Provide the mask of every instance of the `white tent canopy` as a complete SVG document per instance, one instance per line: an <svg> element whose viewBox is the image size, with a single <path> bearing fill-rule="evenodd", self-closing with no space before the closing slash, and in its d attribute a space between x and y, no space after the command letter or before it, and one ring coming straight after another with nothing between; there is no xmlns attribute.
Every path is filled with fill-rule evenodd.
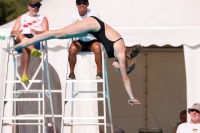
<svg viewBox="0 0 200 133"><path fill-rule="evenodd" d="M167 64L168 58L166 56L172 57L170 59L174 64L179 63L185 65L186 83L182 87L186 86L187 91L187 106L191 106L195 102L200 102L199 91L200 82L197 81L200 79L200 58L199 54L200 34L200 21L199 17L200 11L199 7L200 1L196 0L191 1L189 0L167 0L163 1L157 0L128 0L124 1L120 0L100 0L102 1L89 0L89 7L98 11L102 20L116 29L122 36L127 46L132 46L138 44L140 44L145 47L152 45L162 46L169 45L175 47L183 45L184 49L184 60L182 60L183 55L178 53L173 54L173 55L166 53L161 60L157 59L155 63L159 64L159 61L165 63L169 68L171 64ZM67 18L70 12L76 10L75 1L63 0L43 0L41 10L40 8L40 13L44 14L49 20L50 29L55 29L64 27L66 24ZM138 132L138 128L145 127L145 115L144 108L140 107L133 107L130 112L130 108L124 107L126 114L118 113L114 107L119 106L123 107L125 103L117 101L119 102L113 104L112 108L114 124L124 127L127 132ZM48 40L49 52L49 61L52 66L58 75L61 83L61 88L65 87L64 81L66 77L66 69L67 59L59 58L67 55L66 46L68 40L55 40ZM14 21L0 27L0 40L1 52L0 60L1 64L5 64L5 58L6 39L1 39L3 36L8 37L10 31L14 24ZM170 128L174 127L174 122L178 121L178 113L176 120L169 119L169 121L161 121L155 118L147 127L156 126L162 128L164 132L171 132ZM142 53L137 58L138 65L135 71L143 72L142 68L144 67L141 62L145 62L143 55L146 55ZM140 81L133 76L133 88L136 86L140 88L146 86ZM168 99L170 104L164 105L167 107L174 107L174 100L178 100L182 102L182 96L172 99ZM181 103L174 108L180 112L184 107L184 103ZM143 96L138 89L134 94L139 99L143 99ZM161 107L162 103L153 103L149 100L149 104L153 106L157 105ZM1 69L0 73L4 75L5 65L1 65ZM161 52L159 55L151 53L151 57L157 57L165 53ZM184 66L183 67L176 65L177 71L180 69L184 72ZM141 73L133 72L138 78L142 77ZM161 110L160 115L166 114L166 110ZM127 94L124 93L123 98L128 99ZM111 84L114 77L110 76ZM1 84L3 88L3 80L1 80ZM95 68L92 74L95 75ZM175 57L180 57L176 61ZM79 66L75 69L79 71ZM176 82L177 85L183 83ZM113 93L118 93L116 89ZM115 71L108 70L110 73ZM146 100L141 100L143 104L145 101ZM112 93L111 94L111 103L112 101ZM166 78L164 74L162 78ZM155 72L159 70L159 65L158 68ZM174 90L168 90L173 92ZM114 96L119 94L113 94ZM154 92L153 96L156 95Z"/></svg>

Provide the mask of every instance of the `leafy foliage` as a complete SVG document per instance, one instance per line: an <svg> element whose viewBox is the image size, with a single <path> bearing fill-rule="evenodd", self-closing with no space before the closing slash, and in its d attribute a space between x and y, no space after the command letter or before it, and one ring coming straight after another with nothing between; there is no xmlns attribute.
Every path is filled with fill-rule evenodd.
<svg viewBox="0 0 200 133"><path fill-rule="evenodd" d="M29 0L0 0L0 25L2 25L11 21L15 19L19 16L23 14L28 11L27 7Z"/></svg>

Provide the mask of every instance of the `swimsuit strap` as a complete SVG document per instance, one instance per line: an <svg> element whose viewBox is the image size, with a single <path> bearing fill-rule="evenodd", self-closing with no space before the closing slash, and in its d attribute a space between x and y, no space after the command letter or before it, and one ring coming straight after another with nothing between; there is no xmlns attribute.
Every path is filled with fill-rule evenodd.
<svg viewBox="0 0 200 133"><path fill-rule="evenodd" d="M115 41L114 42L114 43L122 39L124 38L120 38Z"/></svg>

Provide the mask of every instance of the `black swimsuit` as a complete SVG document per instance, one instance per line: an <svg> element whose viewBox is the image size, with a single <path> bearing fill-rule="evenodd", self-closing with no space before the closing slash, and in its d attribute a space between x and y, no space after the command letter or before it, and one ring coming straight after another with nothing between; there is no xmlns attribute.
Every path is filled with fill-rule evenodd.
<svg viewBox="0 0 200 133"><path fill-rule="evenodd" d="M113 58L114 56L114 50L113 46L115 42L118 42L116 41L123 39L121 38L120 38L115 41L110 41L105 35L105 28L104 21L103 23L100 19L96 18L98 17L90 16L97 20L100 25L100 27L101 27L99 31L95 32L88 32L97 38L104 46L106 50L107 54L109 58Z"/></svg>

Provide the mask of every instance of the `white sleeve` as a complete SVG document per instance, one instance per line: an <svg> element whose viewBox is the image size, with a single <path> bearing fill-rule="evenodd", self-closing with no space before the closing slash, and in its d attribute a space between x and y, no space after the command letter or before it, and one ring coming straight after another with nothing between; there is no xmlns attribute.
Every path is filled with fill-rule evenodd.
<svg viewBox="0 0 200 133"><path fill-rule="evenodd" d="M176 133L181 133L181 126L179 125L177 129Z"/></svg>

